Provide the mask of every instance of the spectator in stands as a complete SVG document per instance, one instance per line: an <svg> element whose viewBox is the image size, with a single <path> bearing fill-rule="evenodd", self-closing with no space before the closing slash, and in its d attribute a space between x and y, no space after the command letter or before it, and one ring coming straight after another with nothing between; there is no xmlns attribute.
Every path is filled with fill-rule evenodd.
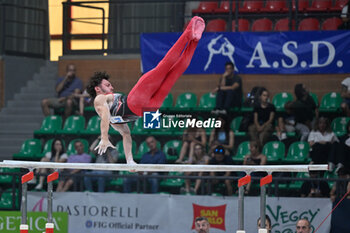
<svg viewBox="0 0 350 233"><path fill-rule="evenodd" d="M62 140L58 139L54 139L51 146L51 151L47 152L43 158L42 157L41 162L66 162L68 158L67 154L65 152L64 146ZM34 188L38 190L39 190L43 188L44 180L45 180L45 176L40 176L38 185ZM49 170L45 168L41 168L36 172L41 173L47 173L48 171Z"/></svg>
<svg viewBox="0 0 350 233"><path fill-rule="evenodd" d="M271 226L272 226L270 217L267 215L265 215L265 227L263 228L261 226L261 218L259 217L257 221L257 225L258 229L263 229L267 229L267 233L271 233Z"/></svg>
<svg viewBox="0 0 350 233"><path fill-rule="evenodd" d="M225 150L225 154L228 155L232 152L234 145L234 133L230 128L229 122L228 121L228 117L225 115L220 115L217 119L217 120L221 121L221 128L214 128L211 132L209 140L210 155L212 156L212 153L215 148L219 145L223 146Z"/></svg>
<svg viewBox="0 0 350 233"><path fill-rule="evenodd" d="M254 107L253 113L254 115L254 123L248 128L251 141L259 141L259 146L263 146L267 142L271 136L274 130L273 124L274 124L275 111L275 106L269 102L269 91L265 88L261 88L259 95L259 101Z"/></svg>
<svg viewBox="0 0 350 233"><path fill-rule="evenodd" d="M344 79L341 84L342 86L341 95L343 99L343 104L342 102L341 107L346 116L350 117L350 77L348 77Z"/></svg>
<svg viewBox="0 0 350 233"><path fill-rule="evenodd" d="M311 233L312 230L311 225L309 221L310 220L303 218L305 219L300 219L297 221L296 228L296 233Z"/></svg>
<svg viewBox="0 0 350 233"><path fill-rule="evenodd" d="M207 141L206 137L206 133L204 129L195 127L193 128L188 128L184 131L183 136L183 141L179 157L180 158L176 160L176 163L187 163L191 164L193 162L194 158L193 159L194 152L194 148L196 144L199 144L203 146L206 146ZM188 155L188 160L184 162L183 160L184 160L185 155Z"/></svg>
<svg viewBox="0 0 350 233"><path fill-rule="evenodd" d="M295 128L297 132L301 134L301 141L306 141L311 129L313 128L313 124L314 119L318 117L318 112L317 107L313 99L310 95L307 89L304 84L296 84L294 90L296 98L296 99L291 106L292 111L295 117Z"/></svg>
<svg viewBox="0 0 350 233"><path fill-rule="evenodd" d="M308 180L303 182L301 189L301 197L329 197L330 191L329 187L327 182L323 180ZM319 171L310 171L309 174L311 179L319 178L321 177Z"/></svg>
<svg viewBox="0 0 350 233"><path fill-rule="evenodd" d="M60 180L57 187L56 192L65 192L69 190L71 186L75 183L77 184L80 179L81 181L82 177L76 176L73 175L82 174L83 172L84 171L78 169L74 169L72 170L65 170L62 174L66 176L63 176L64 180ZM84 146L84 145L81 141L77 140L74 144L75 149L77 154L70 155L67 160L68 163L90 163L91 161L91 157L90 155L85 153Z"/></svg>
<svg viewBox="0 0 350 233"><path fill-rule="evenodd" d="M276 134L276 135L280 141L283 141L287 137L286 133L289 132L295 132L295 118L292 112L291 105L292 107L292 101L288 101L284 106L285 110L286 111L280 114L279 115L277 119Z"/></svg>
<svg viewBox="0 0 350 233"><path fill-rule="evenodd" d="M205 165L209 164L210 157L205 153L205 150L203 145L198 143L199 144L195 144L194 149L194 155L192 160L192 164L198 164ZM202 179L198 179L196 180L194 189L191 188L191 181L190 179L186 179L185 182L185 192L188 193L192 192L196 194L197 194L201 184ZM185 175L188 176L193 175L202 176L203 174L203 172L194 173L192 172L186 172Z"/></svg>
<svg viewBox="0 0 350 233"><path fill-rule="evenodd" d="M350 17L350 13L349 9L350 1L348 1L348 2L343 8L341 13L341 17L343 21L344 22L340 25L339 25L338 29L341 30L349 30L350 28L350 23L349 21Z"/></svg>
<svg viewBox="0 0 350 233"><path fill-rule="evenodd" d="M104 192L105 190L105 184L108 179L109 178L105 175L112 175L112 171L94 170L92 171L88 171L84 173L88 175L84 177L84 181L85 189L92 192L93 190L93 181L97 181L98 191L99 192ZM98 144L100 140L100 136L94 140L89 149L90 153L94 153L96 155L96 159L95 163L116 163L118 158L118 153L116 149L110 148L108 148L106 152L102 155L98 155L96 151L94 150L95 148Z"/></svg>
<svg viewBox="0 0 350 233"><path fill-rule="evenodd" d="M218 145L214 150L214 156L209 162L210 165L232 165L233 163L233 161L231 157L227 155L225 155L225 150L224 146L220 145ZM228 179L225 179L225 184L228 196L231 196L233 192L232 181ZM231 174L232 173L228 171L226 172L210 172L210 176L222 176L229 177ZM222 181L220 180L211 180L212 184L217 184Z"/></svg>
<svg viewBox="0 0 350 233"><path fill-rule="evenodd" d="M76 69L74 65L71 64L67 66L67 72L65 76L58 78L55 89L56 93L56 98L49 98L43 99L41 104L42 110L45 116L51 115L50 108L57 109L64 108L64 117L66 118L72 114L73 108L74 106L78 106L78 100L74 98L74 94L79 94L82 92L83 84L81 80L76 76Z"/></svg>
<svg viewBox="0 0 350 233"><path fill-rule="evenodd" d="M225 65L225 71L220 80L218 86L211 93L217 93L216 98L216 113L220 113L225 114L229 111L230 108L235 107L241 107L242 101L242 81L240 77L234 72L234 64L231 62L227 62Z"/></svg>
<svg viewBox="0 0 350 233"><path fill-rule="evenodd" d="M210 225L208 219L205 217L197 217L195 220L195 229L197 233L209 233L210 227Z"/></svg>
<svg viewBox="0 0 350 233"><path fill-rule="evenodd" d="M312 163L317 164L322 164L329 163L329 170L332 171L335 167L334 163L336 154L336 150L338 139L334 133L331 129L329 119L324 117L320 117L316 125L315 130L311 131L308 138L308 142L311 148L310 154L311 160L312 158Z"/></svg>
<svg viewBox="0 0 350 233"><path fill-rule="evenodd" d="M255 141L251 141L249 145L250 149L250 154L245 155L243 163L243 165L266 165L267 161L267 157L263 154L262 155L261 150L259 146L259 143ZM266 175L265 172L254 172L250 174L252 175L250 176L261 177L262 177ZM251 182L246 186L245 193L245 194L249 194L251 186Z"/></svg>
<svg viewBox="0 0 350 233"><path fill-rule="evenodd" d="M332 202L333 202L337 199L339 199L343 197L346 193L350 192L350 182L345 180L337 180L333 185L331 190L330 193L330 197ZM350 177L350 170L346 168L343 167L339 169L338 173L338 177L341 179L349 179ZM350 195L348 195L347 198L350 198Z"/></svg>
<svg viewBox="0 0 350 233"><path fill-rule="evenodd" d="M91 100L89 95L85 89L83 92L84 93L76 93L75 92L74 97L78 99L79 107L78 114L83 116L84 114L84 110L85 106L92 106L92 104L90 100Z"/></svg>
<svg viewBox="0 0 350 233"><path fill-rule="evenodd" d="M337 151L337 157L335 161L334 160L334 164L337 164L335 172L336 171L337 173L339 169L343 167L344 167L348 170L350 170L350 121L349 121L346 126L346 130L347 130L346 134L340 137L339 138L339 145Z"/></svg>
<svg viewBox="0 0 350 233"><path fill-rule="evenodd" d="M140 163L141 164L165 164L166 162L166 157L164 153L160 150L157 147L157 143L156 139L152 136L148 137L147 136L146 142L149 148L149 152L145 153L142 157ZM135 183L137 182L137 178L124 178L123 181L123 193L127 193L131 192L131 186ZM146 178L147 182L150 184L151 188L150 192L153 193L157 193L159 189L159 179L157 178ZM155 172L144 172L139 174L150 175L159 175L159 173Z"/></svg>

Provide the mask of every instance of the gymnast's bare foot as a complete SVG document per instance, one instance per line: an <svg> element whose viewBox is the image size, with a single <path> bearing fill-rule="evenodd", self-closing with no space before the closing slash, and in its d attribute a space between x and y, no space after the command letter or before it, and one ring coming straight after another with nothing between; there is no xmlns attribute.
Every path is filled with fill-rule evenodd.
<svg viewBox="0 0 350 233"><path fill-rule="evenodd" d="M203 32L205 28L205 23L203 19L200 17L197 16L193 17L191 21L193 20L192 25L192 36L193 40L198 41L200 40Z"/></svg>

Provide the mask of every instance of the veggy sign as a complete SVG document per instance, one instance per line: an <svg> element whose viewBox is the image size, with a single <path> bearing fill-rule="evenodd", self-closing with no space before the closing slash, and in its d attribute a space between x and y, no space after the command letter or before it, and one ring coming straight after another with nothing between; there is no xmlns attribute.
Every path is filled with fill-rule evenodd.
<svg viewBox="0 0 350 233"><path fill-rule="evenodd" d="M0 211L0 233L19 233L19 227L21 223L21 213L18 211ZM27 217L27 223L29 227L29 232L34 233L40 233L45 232L45 225L47 222L47 212L28 212ZM54 212L53 215L53 222L55 227L54 232L57 233L68 233L68 214L64 212Z"/></svg>

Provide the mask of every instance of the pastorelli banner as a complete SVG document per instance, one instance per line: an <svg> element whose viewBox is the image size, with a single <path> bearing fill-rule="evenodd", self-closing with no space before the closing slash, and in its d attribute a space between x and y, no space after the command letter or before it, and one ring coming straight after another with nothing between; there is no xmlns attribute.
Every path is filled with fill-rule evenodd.
<svg viewBox="0 0 350 233"><path fill-rule="evenodd" d="M238 226L238 197L229 198L206 196L162 195L142 194L144 195L130 194L100 193L84 193L71 192L67 193L54 193L54 211L67 212L69 216L69 233L137 233L177 233L194 232L194 219L199 216L204 216L209 219L211 226L210 233L235 233ZM314 231L331 211L332 203L328 198L323 199L315 198L267 198L267 208L266 212L272 219L272 233L291 233L295 231L296 221L300 218L306 218L310 220ZM245 229L247 233L257 233L256 221L259 216L260 197L245 197ZM28 211L46 211L46 193L39 192L30 192L28 198ZM330 218L328 218L316 233L328 233L330 228Z"/></svg>
<svg viewBox="0 0 350 233"><path fill-rule="evenodd" d="M188 74L201 74L224 73L224 64L229 61L233 62L236 66L236 72L244 74L311 74L350 73L350 31L340 31L313 31L291 32L250 32L204 33L202 38L199 42L191 63L185 73ZM146 72L154 68L180 36L180 33L152 33L150 34L142 34L140 42L141 46L142 72Z"/></svg>

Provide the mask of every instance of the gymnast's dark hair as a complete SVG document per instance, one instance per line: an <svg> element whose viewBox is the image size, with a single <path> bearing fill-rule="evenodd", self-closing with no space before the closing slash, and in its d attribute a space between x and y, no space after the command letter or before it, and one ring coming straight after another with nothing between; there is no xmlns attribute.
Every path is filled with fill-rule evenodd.
<svg viewBox="0 0 350 233"><path fill-rule="evenodd" d="M99 85L100 85L103 79L107 80L109 79L109 75L105 72L96 72L95 71L94 76L91 77L89 82L86 88L87 92L93 100L96 96L96 94L95 87Z"/></svg>

